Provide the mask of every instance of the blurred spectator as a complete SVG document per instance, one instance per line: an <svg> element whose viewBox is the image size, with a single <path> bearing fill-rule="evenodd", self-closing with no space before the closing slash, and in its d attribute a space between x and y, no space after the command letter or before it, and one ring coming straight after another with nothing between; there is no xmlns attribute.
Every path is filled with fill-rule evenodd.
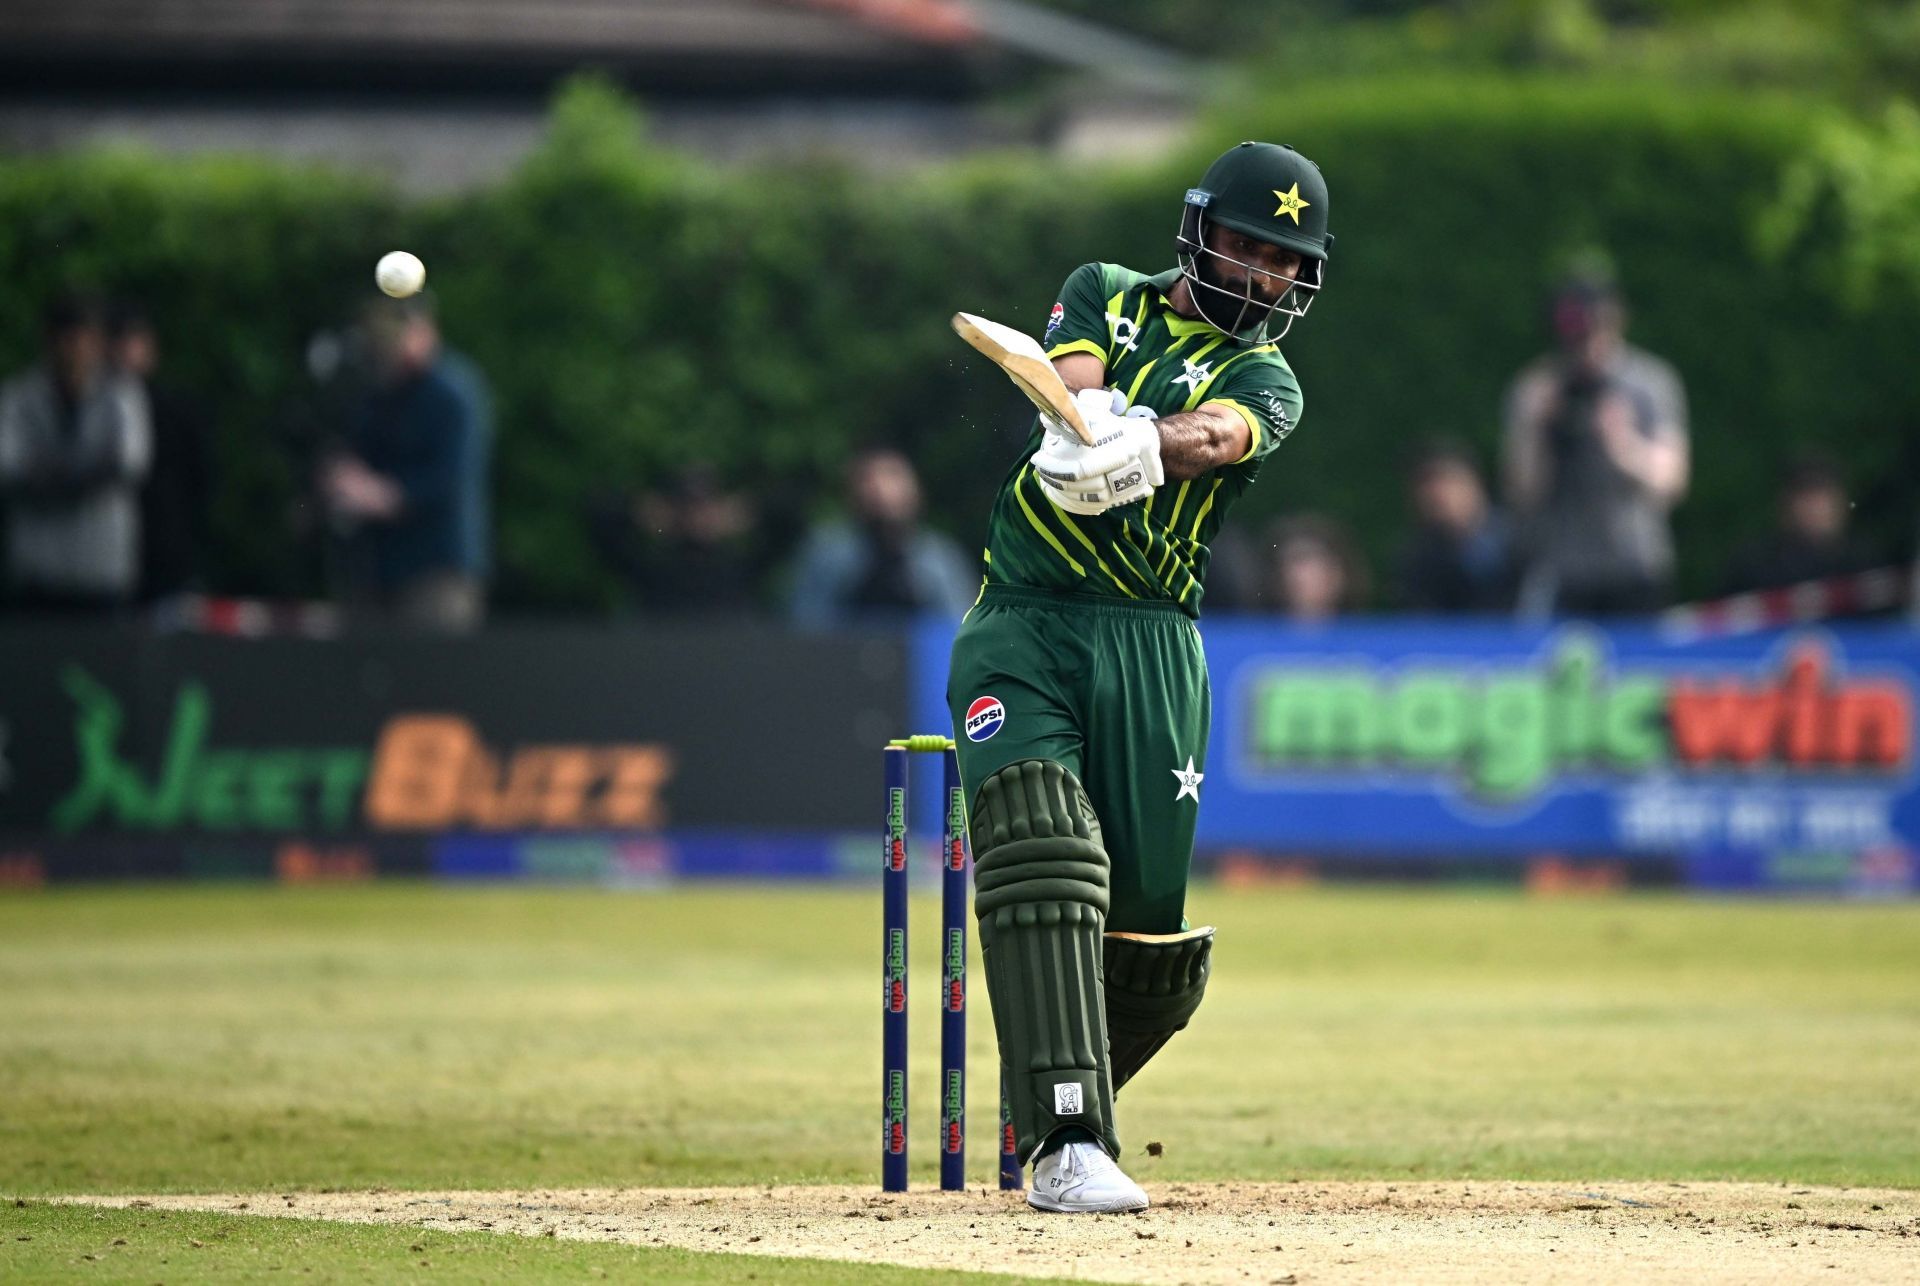
<svg viewBox="0 0 1920 1286"><path fill-rule="evenodd" d="M1615 285L1605 274L1588 269L1564 280L1552 299L1552 322L1557 348L1521 370L1506 396L1505 486L1508 503L1521 526L1527 556L1519 604L1524 615L1641 613L1657 609L1666 601L1674 563L1668 512L1686 491L1689 472L1689 441L1684 390L1669 364L1624 342L1625 307Z"/></svg>
<svg viewBox="0 0 1920 1286"><path fill-rule="evenodd" d="M1415 458L1408 472L1409 499L1418 525L1398 559L1400 605L1410 610L1431 613L1504 612L1512 607L1517 575L1511 532L1505 517L1491 506L1473 455L1464 445L1444 440L1430 443Z"/></svg>
<svg viewBox="0 0 1920 1286"><path fill-rule="evenodd" d="M1730 594L1777 587L1867 570L1876 564L1871 551L1848 535L1851 505L1844 482L1832 461L1810 454L1793 462L1783 477L1778 496L1775 531L1741 548L1731 560L1722 590Z"/></svg>
<svg viewBox="0 0 1920 1286"><path fill-rule="evenodd" d="M151 319L137 304L121 303L114 308L109 327L110 365L144 390L150 409L152 432L152 463L141 497L142 561L140 596L147 601L205 586L204 555L210 492L204 412L198 402L158 375L162 353Z"/></svg>
<svg viewBox="0 0 1920 1286"><path fill-rule="evenodd" d="M1858 502L1850 508L1883 524L1883 536L1874 544L1891 555L1884 560L1888 563L1906 562L1910 568L1908 580L1908 617L1920 628L1920 532L1913 526L1920 517L1920 433L1910 424L1890 425L1884 437L1894 447L1885 463L1858 477Z"/></svg>
<svg viewBox="0 0 1920 1286"><path fill-rule="evenodd" d="M756 506L742 493L723 489L714 471L704 464L683 468L664 488L602 502L589 517L599 549L631 585L643 610L654 613L716 615L749 613L758 605L761 558Z"/></svg>
<svg viewBox="0 0 1920 1286"><path fill-rule="evenodd" d="M907 457L891 448L869 448L857 454L848 465L846 480L850 518L816 526L807 536L797 561L791 600L792 619L801 626L815 628L927 612L960 618L977 596L981 576L952 540L919 526L921 495L919 482Z"/></svg>
<svg viewBox="0 0 1920 1286"><path fill-rule="evenodd" d="M321 464L320 489L334 524L350 538L349 596L357 603L405 627L456 632L476 628L482 619L489 562L489 488L490 416L484 380L468 360L444 347L431 307L418 296L402 301L376 301L362 319L375 373L373 383L350 413L347 449Z"/></svg>
<svg viewBox="0 0 1920 1286"><path fill-rule="evenodd" d="M0 386L0 490L7 502L7 572L15 603L37 610L103 610L130 603L137 589L140 569L139 489L152 457L152 436L147 400L140 386L108 365L104 307L97 299L75 295L57 301L44 316L44 360Z"/></svg>
<svg viewBox="0 0 1920 1286"><path fill-rule="evenodd" d="M1209 547L1205 573L1205 607L1209 615L1224 612L1257 612L1263 610L1263 570L1261 549L1244 524L1228 524L1217 531Z"/></svg>
<svg viewBox="0 0 1920 1286"><path fill-rule="evenodd" d="M1329 518L1311 513L1278 520L1269 528L1263 599L1267 607L1297 622L1323 621L1354 611L1364 603L1368 589L1368 575L1346 528Z"/></svg>

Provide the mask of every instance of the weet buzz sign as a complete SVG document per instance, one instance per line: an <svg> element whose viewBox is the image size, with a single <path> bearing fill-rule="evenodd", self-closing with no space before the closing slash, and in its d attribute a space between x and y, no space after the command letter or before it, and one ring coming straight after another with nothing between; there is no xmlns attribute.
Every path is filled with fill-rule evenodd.
<svg viewBox="0 0 1920 1286"><path fill-rule="evenodd" d="M214 705L204 683L183 682L161 735L158 761L146 766L124 741L126 719L121 700L81 666L68 666L60 678L76 707L77 776L70 791L52 805L47 821L54 833L67 836L90 827L161 831L328 833L364 825L371 830L654 829L661 823L661 792L671 773L671 755L661 745L546 745L518 747L503 755L484 744L469 719L452 714L399 714L386 719L370 753L359 746L222 747L209 741Z"/></svg>
<svg viewBox="0 0 1920 1286"><path fill-rule="evenodd" d="M1916 892L1920 805L1914 767L1915 707L1920 698L1920 635L1902 625L1864 625L1677 645L1648 628L1522 628L1497 622L1361 621L1314 628L1233 617L1202 623L1214 694L1212 734L1200 794L1198 845L1203 861L1230 853L1331 867L1387 864L1436 870L1543 858L1606 859L1712 886L1874 892ZM916 643L916 708L923 723L945 718L943 683L951 630L926 628Z"/></svg>
<svg viewBox="0 0 1920 1286"><path fill-rule="evenodd" d="M191 875L247 878L312 868L316 852L342 869L473 878L823 878L847 870L847 838L872 833L872 748L904 723L905 651L899 640L821 636L786 640L780 667L767 667L761 630L716 624L628 632L553 626L501 627L462 641L375 635L328 641L215 639L23 624L0 631L0 882Z"/></svg>

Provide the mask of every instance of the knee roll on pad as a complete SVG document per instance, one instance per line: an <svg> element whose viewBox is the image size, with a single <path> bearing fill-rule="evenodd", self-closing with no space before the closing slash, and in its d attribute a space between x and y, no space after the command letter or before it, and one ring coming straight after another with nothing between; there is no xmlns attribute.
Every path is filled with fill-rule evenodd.
<svg viewBox="0 0 1920 1286"><path fill-rule="evenodd" d="M1108 862L1097 821L1079 781L1065 767L1052 761L1028 760L1006 766L986 779L976 794L969 828L976 857L976 913L984 922L989 914L1017 904L1081 903L1096 908L1103 920L1108 909Z"/></svg>
<svg viewBox="0 0 1920 1286"><path fill-rule="evenodd" d="M1029 1159L1050 1135L1067 1126L1084 1127L1117 1155L1102 999L1102 936L1108 904L1109 861L1101 842L1098 822L1077 778L1056 761L1028 760L1005 766L980 784L970 817L975 855L975 901L988 984L1019 1155Z"/></svg>
<svg viewBox="0 0 1920 1286"><path fill-rule="evenodd" d="M1214 928L1206 927L1177 934L1155 935L1112 933L1105 935L1103 969L1113 1088L1117 1092L1178 1032L1186 1026L1201 1003L1209 975Z"/></svg>

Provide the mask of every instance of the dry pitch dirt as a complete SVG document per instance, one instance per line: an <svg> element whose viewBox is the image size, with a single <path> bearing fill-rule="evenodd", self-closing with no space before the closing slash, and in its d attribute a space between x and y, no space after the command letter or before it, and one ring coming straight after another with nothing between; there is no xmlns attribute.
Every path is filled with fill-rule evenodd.
<svg viewBox="0 0 1920 1286"><path fill-rule="evenodd" d="M91 1204L219 1211L680 1247L690 1249L1004 1272L1034 1278L1167 1283L1354 1283L1424 1281L1920 1282L1920 1191L1733 1184L1343 1183L1291 1182L1150 1185L1154 1207L1140 1216L1062 1217L1034 1213L1015 1195L977 1188L961 1195L927 1191L888 1196L863 1187L572 1190L512 1192L354 1192L70 1198Z"/></svg>

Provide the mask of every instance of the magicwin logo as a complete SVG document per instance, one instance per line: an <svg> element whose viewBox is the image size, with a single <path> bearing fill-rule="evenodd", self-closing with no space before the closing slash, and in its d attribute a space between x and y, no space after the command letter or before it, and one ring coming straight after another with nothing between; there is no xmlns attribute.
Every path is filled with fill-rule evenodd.
<svg viewBox="0 0 1920 1286"><path fill-rule="evenodd" d="M1259 673L1246 690L1241 752L1253 776L1298 778L1386 773L1450 777L1472 795L1491 802L1519 802L1571 774L1630 775L1664 768L1686 774L1779 772L1887 778L1908 771L1912 755L1913 696L1899 677L1843 675L1826 640L1808 636L1753 671L1736 670L1724 662L1685 661L1665 668L1612 668L1593 636L1571 631L1557 637L1541 657L1501 665L1439 660L1401 665L1279 663Z"/></svg>

